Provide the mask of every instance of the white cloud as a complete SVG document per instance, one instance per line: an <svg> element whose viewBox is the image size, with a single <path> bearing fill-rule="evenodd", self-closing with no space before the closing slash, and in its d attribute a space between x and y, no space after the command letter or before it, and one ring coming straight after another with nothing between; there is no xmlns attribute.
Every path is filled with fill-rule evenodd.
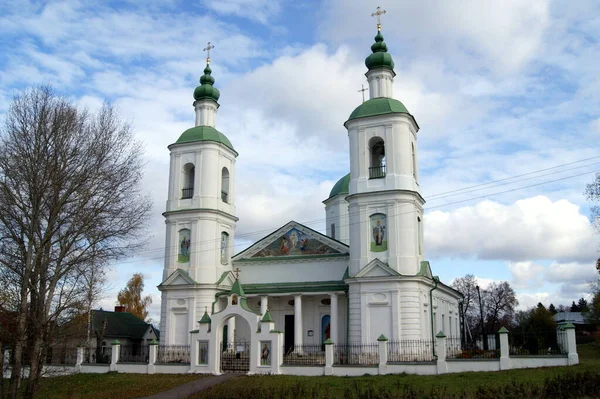
<svg viewBox="0 0 600 399"><path fill-rule="evenodd" d="M221 0L219 1L208 1L202 2L206 7L221 15L234 15L238 17L245 18L264 24L269 24L272 17L278 14L281 10L279 2L275 0Z"/></svg>
<svg viewBox="0 0 600 399"><path fill-rule="evenodd" d="M483 259L505 259L513 261L536 259L545 259L589 261L596 255L596 244L593 229L588 218L580 213L580 207L565 200L553 201L543 195L518 201L511 205L504 205L491 201L483 201L473 206L462 207L451 211L434 211L427 214L425 235L428 249L434 257L445 256L477 257Z"/></svg>

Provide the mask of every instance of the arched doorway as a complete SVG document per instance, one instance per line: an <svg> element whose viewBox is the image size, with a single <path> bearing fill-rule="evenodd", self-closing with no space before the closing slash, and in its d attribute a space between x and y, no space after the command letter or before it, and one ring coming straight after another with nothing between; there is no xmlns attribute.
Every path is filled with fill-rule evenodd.
<svg viewBox="0 0 600 399"><path fill-rule="evenodd" d="M223 373L247 373L250 368L250 358L251 352L250 347L251 333L249 323L242 317L231 315L231 317L225 318L222 322L220 328L223 332L216 335L221 338L220 346L220 371ZM233 325L227 322L233 319L234 321ZM233 328L233 332L228 329Z"/></svg>

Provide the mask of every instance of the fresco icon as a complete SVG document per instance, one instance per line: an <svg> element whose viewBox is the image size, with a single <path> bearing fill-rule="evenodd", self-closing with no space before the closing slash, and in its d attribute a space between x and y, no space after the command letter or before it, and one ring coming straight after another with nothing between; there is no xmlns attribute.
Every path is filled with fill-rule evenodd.
<svg viewBox="0 0 600 399"><path fill-rule="evenodd" d="M311 255L338 254L339 251L316 239L306 234L299 229L293 227L284 234L280 236L264 248L251 257L253 258L262 257L300 256Z"/></svg>
<svg viewBox="0 0 600 399"><path fill-rule="evenodd" d="M184 263L189 262L190 258L190 248L191 240L190 242L191 231L188 229L183 229L179 231L179 242L178 262Z"/></svg>
<svg viewBox="0 0 600 399"><path fill-rule="evenodd" d="M370 248L372 252L382 252L387 250L387 224L386 215L378 213L371 216L370 219L370 224L372 233L370 240Z"/></svg>

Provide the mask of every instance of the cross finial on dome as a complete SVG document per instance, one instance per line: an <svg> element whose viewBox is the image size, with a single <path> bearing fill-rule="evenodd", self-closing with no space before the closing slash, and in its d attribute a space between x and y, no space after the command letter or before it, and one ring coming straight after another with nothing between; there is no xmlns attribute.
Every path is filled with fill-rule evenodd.
<svg viewBox="0 0 600 399"><path fill-rule="evenodd" d="M372 17L377 16L377 27L378 31L381 31L381 23L380 16L384 14L386 14L386 10L381 10L381 7L378 6L376 12L371 14Z"/></svg>
<svg viewBox="0 0 600 399"><path fill-rule="evenodd" d="M207 44L207 47L203 49L203 51L207 51L207 57L206 59L207 65L210 64L210 50L216 47L213 45L211 45L210 40Z"/></svg>

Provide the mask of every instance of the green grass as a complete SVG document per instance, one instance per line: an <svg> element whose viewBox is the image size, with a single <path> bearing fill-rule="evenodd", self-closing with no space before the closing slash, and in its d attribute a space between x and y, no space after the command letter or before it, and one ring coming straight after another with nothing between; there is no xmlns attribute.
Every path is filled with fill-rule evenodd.
<svg viewBox="0 0 600 399"><path fill-rule="evenodd" d="M123 399L143 397L159 393L202 377L201 376L184 374L180 375L160 374L149 375L116 373L106 374L80 374L42 379L35 398L44 399L77 399L81 398L92 399ZM5 390L9 382L5 380Z"/></svg>
<svg viewBox="0 0 600 399"><path fill-rule="evenodd" d="M425 376L421 376L405 374L397 375L350 377L310 377L288 376L250 376L233 379L189 398L239 398L250 397L281 398L305 396L327 398L339 398L348 397L350 393L363 392L365 397L370 397L369 392L388 392L392 394L413 389L427 392L434 391L460 396L463 392L472 393L481 388L500 388L509 384L542 385L546 379L570 373L596 372L600 371L600 344L586 344L578 346L580 365L565 367L553 367L530 369L521 369L493 372L472 372Z"/></svg>

